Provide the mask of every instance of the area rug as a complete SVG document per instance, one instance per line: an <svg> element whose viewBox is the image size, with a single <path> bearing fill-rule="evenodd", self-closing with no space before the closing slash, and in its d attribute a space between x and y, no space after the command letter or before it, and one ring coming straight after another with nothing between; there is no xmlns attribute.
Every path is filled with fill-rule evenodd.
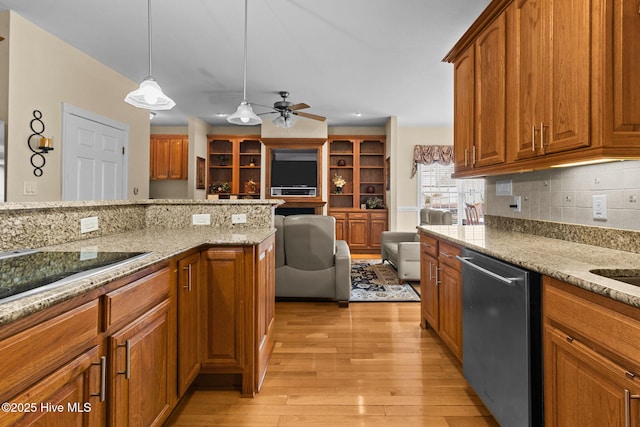
<svg viewBox="0 0 640 427"><path fill-rule="evenodd" d="M388 264L382 264L379 259L375 260L359 259L361 260L352 260L352 266L351 277L352 279L351 302L378 302L389 301L393 302L412 301L420 301L420 297L410 284L398 284L398 279L397 274L393 267Z"/></svg>

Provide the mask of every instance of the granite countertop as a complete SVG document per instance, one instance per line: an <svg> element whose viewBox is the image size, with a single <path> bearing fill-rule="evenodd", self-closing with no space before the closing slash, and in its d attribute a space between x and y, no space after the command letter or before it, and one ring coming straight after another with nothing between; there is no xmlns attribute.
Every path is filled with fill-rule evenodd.
<svg viewBox="0 0 640 427"><path fill-rule="evenodd" d="M418 226L421 231L519 266L557 279L618 301L640 308L640 287L600 276L589 271L596 269L617 269L621 270L640 269L640 254L579 243L494 228L486 226L434 226Z"/></svg>
<svg viewBox="0 0 640 427"><path fill-rule="evenodd" d="M65 284L59 287L4 303L0 303L0 326L12 322L28 315L102 286L108 283L203 245L257 245L274 233L276 229L260 228L240 228L191 227L183 229L149 228L126 233L115 234L41 248L37 250L46 251L121 252L149 252L149 254L103 272Z"/></svg>

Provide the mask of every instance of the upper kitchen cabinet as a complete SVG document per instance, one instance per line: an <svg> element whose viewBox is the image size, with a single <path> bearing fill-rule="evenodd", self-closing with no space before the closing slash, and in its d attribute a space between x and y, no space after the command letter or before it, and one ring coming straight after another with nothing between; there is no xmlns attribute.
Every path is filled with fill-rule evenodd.
<svg viewBox="0 0 640 427"><path fill-rule="evenodd" d="M185 180L189 177L187 176L188 148L188 135L151 135L150 140L150 179L155 180L163 180L168 179Z"/></svg>
<svg viewBox="0 0 640 427"><path fill-rule="evenodd" d="M515 146L515 159L522 159L590 146L590 123L591 63L591 48L593 35L591 28L593 13L590 0L567 1L547 0L523 0L512 3L508 11L510 30L509 34L512 76L508 82L513 85L513 107L510 111L510 122L513 126L511 138Z"/></svg>
<svg viewBox="0 0 640 427"><path fill-rule="evenodd" d="M454 109L456 118L454 128L455 147L454 157L456 173L478 168L504 163L506 154L506 18L501 16L484 29L475 42L466 49L454 62Z"/></svg>
<svg viewBox="0 0 640 427"><path fill-rule="evenodd" d="M640 16L637 3L629 0L493 0L444 59L454 64L454 139L456 160L456 177L482 176L547 168L559 165L613 159L640 159L640 86L633 72L640 68L640 46L636 41L640 28Z"/></svg>

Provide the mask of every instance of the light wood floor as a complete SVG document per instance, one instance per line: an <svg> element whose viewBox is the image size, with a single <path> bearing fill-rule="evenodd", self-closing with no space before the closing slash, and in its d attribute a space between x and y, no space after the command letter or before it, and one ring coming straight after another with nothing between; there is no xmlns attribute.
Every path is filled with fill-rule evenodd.
<svg viewBox="0 0 640 427"><path fill-rule="evenodd" d="M424 426L461 427L498 426L463 378L460 365L431 330L423 330L419 327L420 303L351 303L348 308L338 308L335 303L277 302L276 306L275 347L261 392L253 399L241 398L238 391L190 390L166 425L171 426L359 426Z"/></svg>

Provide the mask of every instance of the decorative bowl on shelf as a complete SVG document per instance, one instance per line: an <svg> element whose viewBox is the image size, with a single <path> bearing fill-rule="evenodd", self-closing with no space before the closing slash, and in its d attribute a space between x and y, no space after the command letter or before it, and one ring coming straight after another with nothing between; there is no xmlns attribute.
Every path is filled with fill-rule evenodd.
<svg viewBox="0 0 640 427"><path fill-rule="evenodd" d="M337 165L340 166L344 166L346 165L346 161L344 159L340 159L337 161Z"/></svg>
<svg viewBox="0 0 640 427"><path fill-rule="evenodd" d="M366 190L367 193L375 193L375 187L371 185L367 187Z"/></svg>

